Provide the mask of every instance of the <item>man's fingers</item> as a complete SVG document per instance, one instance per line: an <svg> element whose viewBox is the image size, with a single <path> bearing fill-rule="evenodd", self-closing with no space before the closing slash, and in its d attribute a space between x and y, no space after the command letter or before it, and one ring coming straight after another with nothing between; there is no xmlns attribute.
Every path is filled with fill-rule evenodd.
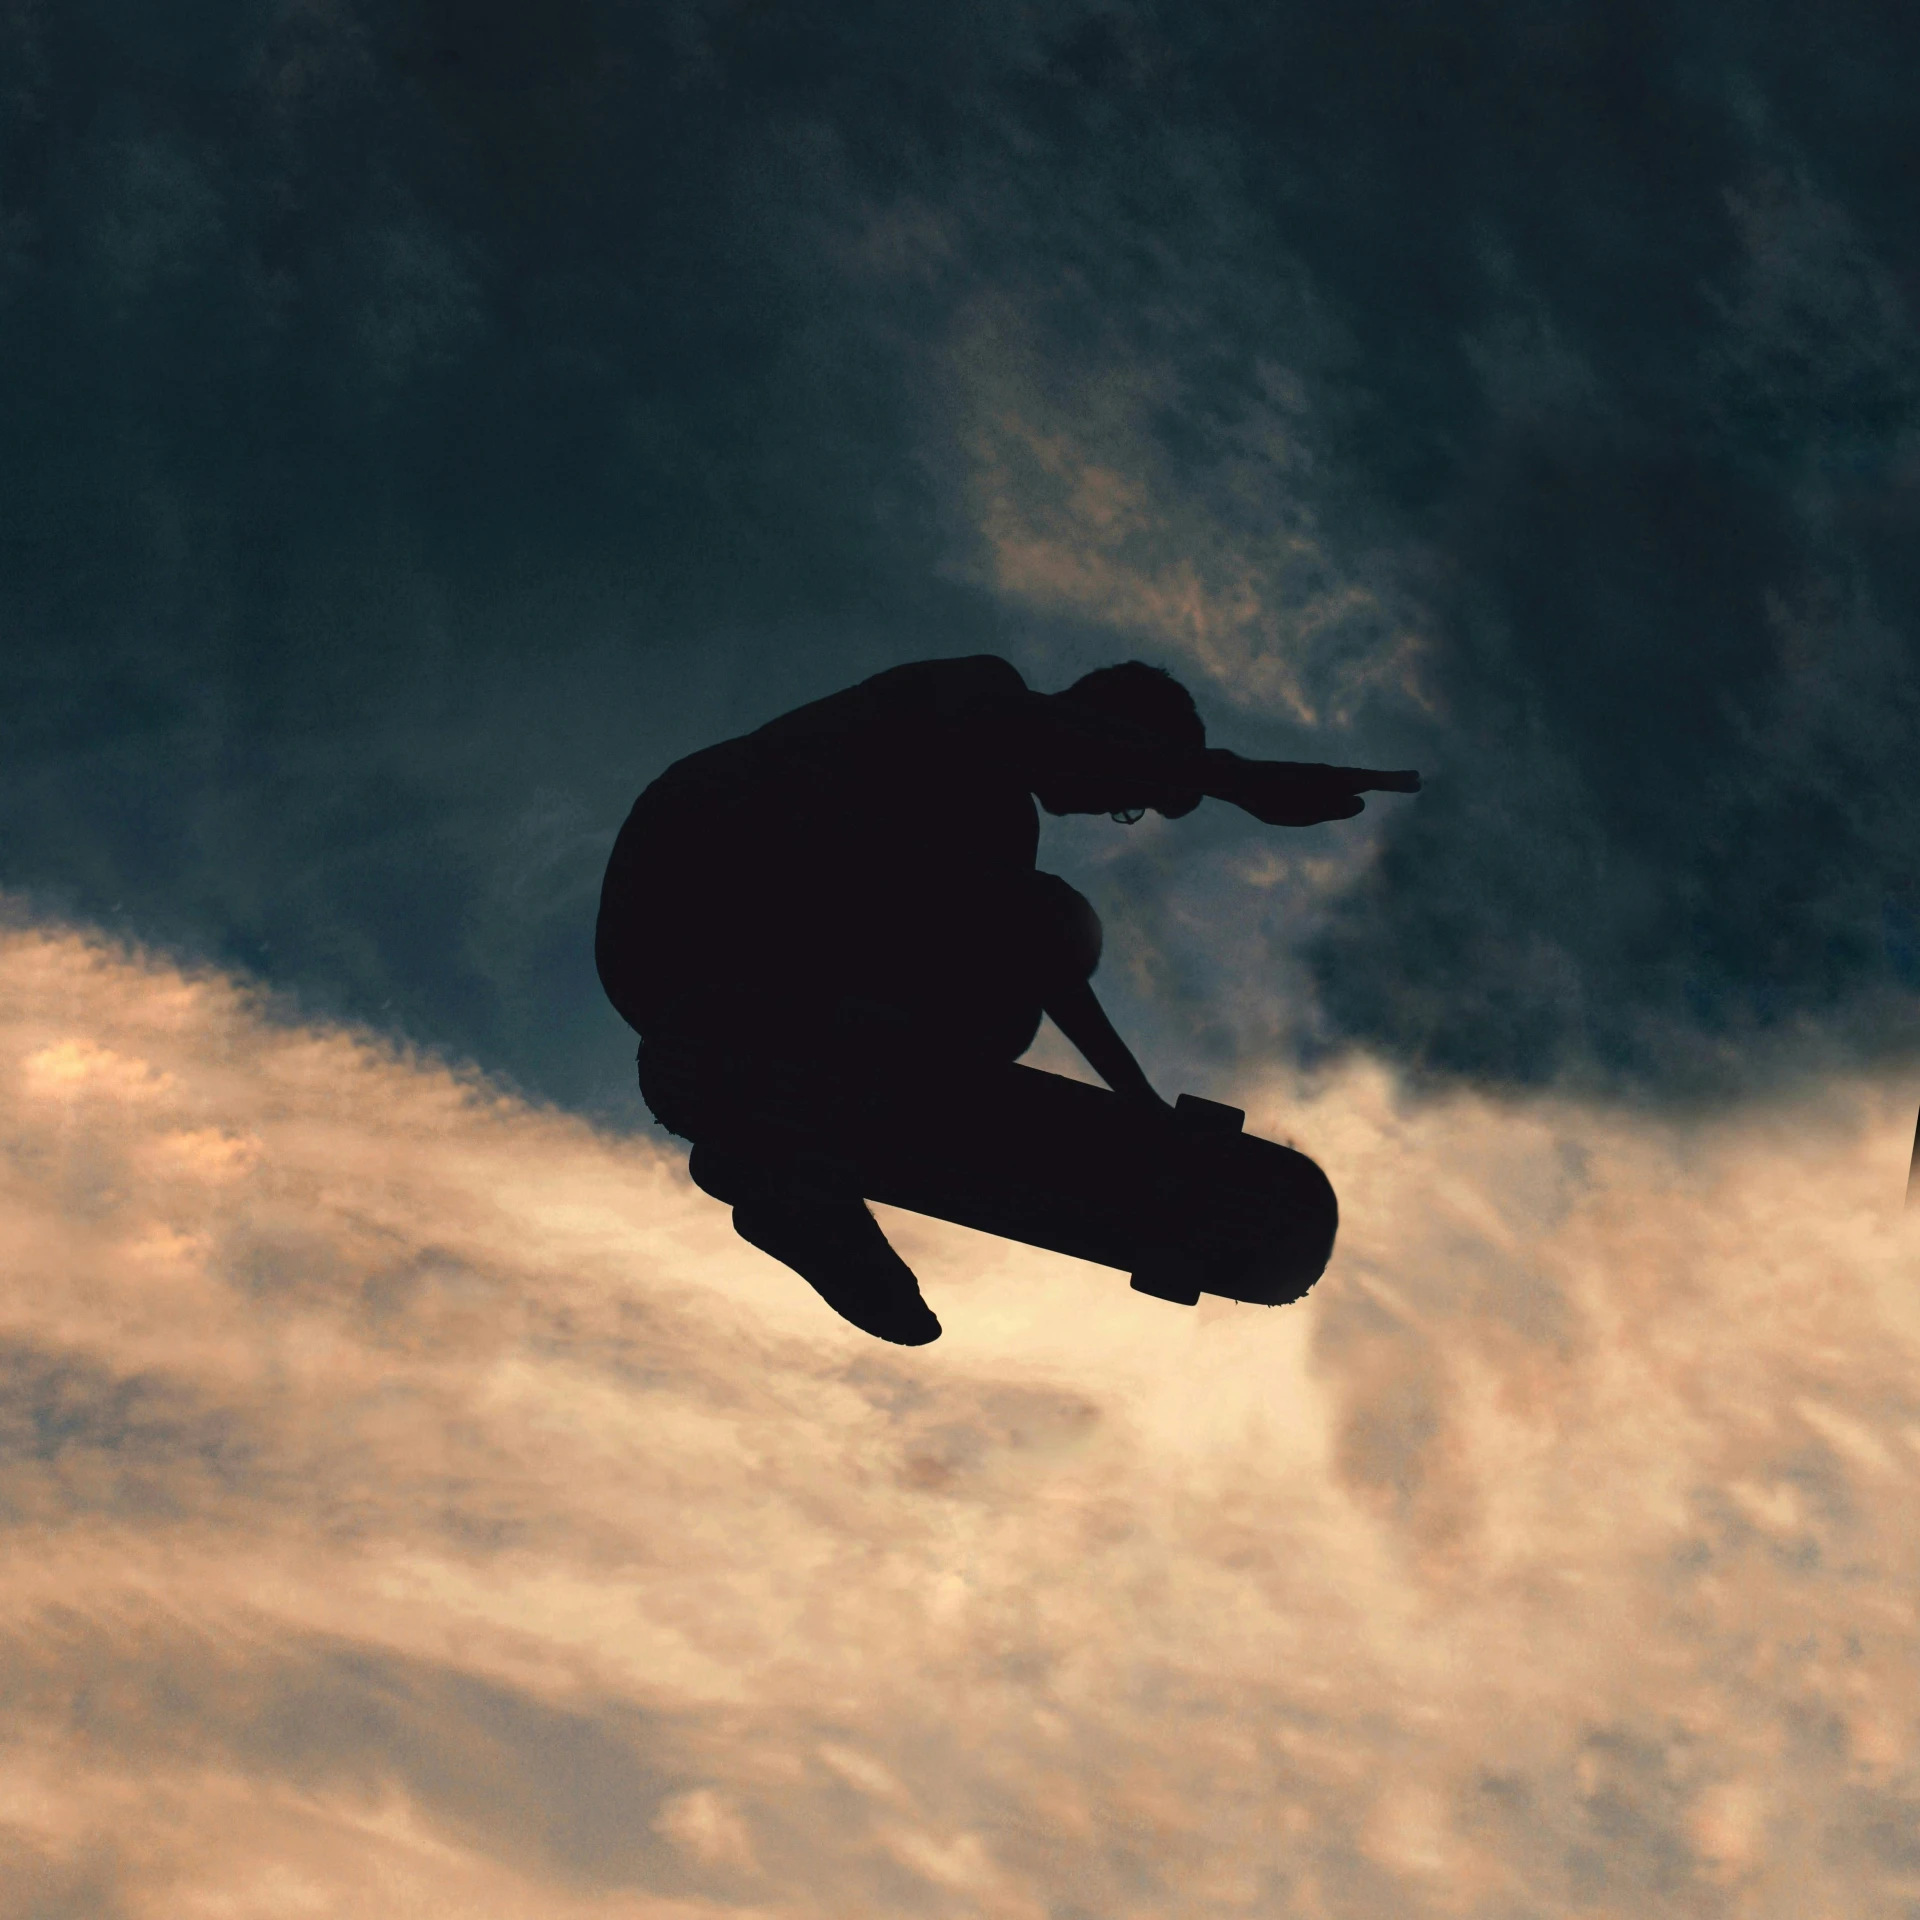
<svg viewBox="0 0 1920 1920"><path fill-rule="evenodd" d="M1239 763L1243 770L1232 789L1223 793L1266 824L1302 826L1354 817L1365 809L1360 794L1371 791L1419 792L1421 781L1415 770L1387 770L1302 763Z"/></svg>
<svg viewBox="0 0 1920 1920"><path fill-rule="evenodd" d="M1385 791L1415 793L1421 791L1421 776L1416 770L1384 770L1361 768L1338 768L1330 771L1336 772L1350 791Z"/></svg>

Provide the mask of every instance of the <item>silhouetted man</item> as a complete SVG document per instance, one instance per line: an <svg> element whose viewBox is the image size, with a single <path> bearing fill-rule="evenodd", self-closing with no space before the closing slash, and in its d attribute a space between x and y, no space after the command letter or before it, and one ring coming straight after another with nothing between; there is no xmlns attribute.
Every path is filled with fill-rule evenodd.
<svg viewBox="0 0 1920 1920"><path fill-rule="evenodd" d="M1211 794L1270 824L1307 825L1360 813L1366 789L1418 790L1417 775L1245 759L1208 747L1192 697L1166 672L1133 661L1095 671L1055 696L1034 693L1006 660L983 656L903 665L677 762L640 795L618 837L605 877L596 936L596 964L611 1002L641 1037L641 1091L661 1124L696 1141L689 1171L698 1185L729 1205L740 1236L796 1270L845 1318L878 1337L913 1346L936 1339L941 1328L855 1188L798 1157L738 1151L712 1123L717 1088L752 1085L754 1067L782 1063L803 1086L884 1074L903 1057L934 1073L1015 1061L1032 1043L1045 1012L1118 1094L1161 1104L1089 985L1102 945L1094 908L1059 877L1036 871L1039 802L1051 813L1184 816Z"/></svg>

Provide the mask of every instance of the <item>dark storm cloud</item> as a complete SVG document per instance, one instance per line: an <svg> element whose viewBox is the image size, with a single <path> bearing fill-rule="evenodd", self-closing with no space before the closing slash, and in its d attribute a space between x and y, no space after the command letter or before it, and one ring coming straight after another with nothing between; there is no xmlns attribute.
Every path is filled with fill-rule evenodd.
<svg viewBox="0 0 1920 1920"><path fill-rule="evenodd" d="M756 87L713 72L696 16L588 5L373 8L317 4L200 14L206 31L177 37L134 9L15 7L7 15L5 462L0 462L8 880L258 969L282 983L494 1059L574 1098L593 1092L596 1056L624 1083L617 1024L600 1006L585 935L606 844L635 789L677 751L884 663L874 605L941 627L902 448L889 432L886 370L836 358L765 228L805 185L769 182Z"/></svg>
<svg viewBox="0 0 1920 1920"><path fill-rule="evenodd" d="M1357 718L1402 740L1434 778L1419 804L1392 813L1381 860L1334 907L1310 954L1330 1024L1424 1068L1527 1081L1565 1071L1689 1092L1738 1084L1773 1040L1825 1036L1867 1052L1913 1047L1913 746L1920 345L1911 325L1915 137L1895 82L1919 50L1850 8L1791 40L1715 11L1501 7L1211 12L1184 69L1212 129L1223 129L1276 284L1298 271L1342 343L1312 374L1329 526L1394 527L1397 587L1417 601L1433 725L1412 730L1405 709Z"/></svg>
<svg viewBox="0 0 1920 1920"><path fill-rule="evenodd" d="M201 7L163 29L146 9L16 0L5 10L0 648L0 878L487 1061L564 1100L632 1113L621 1027L601 1004L586 949L602 854L633 791L678 752L900 658L997 647L1038 679L1130 651L1197 665L1223 740L1311 757L1417 759L1430 791L1343 842L1350 877L1252 905L1230 875L1205 904L1239 991L1230 1013L1178 1015L1180 957L1136 974L1191 1044L1228 1057L1284 1038L1271 1006L1309 924L1321 1043L1361 1040L1433 1071L1529 1081L1567 1072L1671 1089L1734 1085L1774 1037L1908 1047L1920 935L1908 870L1920 362L1911 325L1915 153L1904 30L1862 4L1793 27L1719 7L1010 7L966 12L600 4ZM1178 943L1188 922L1154 861L1114 870L1114 904Z"/></svg>
<svg viewBox="0 0 1920 1920"><path fill-rule="evenodd" d="M1582 379L1557 395L1504 394L1499 346L1443 488L1419 515L1432 551L1445 736L1431 750L1440 779L1320 940L1315 958L1335 1020L1426 1066L1528 1080L1567 1068L1694 1090L1732 1085L1772 1041L1820 1030L1867 1053L1913 1046L1912 844L1920 822L1903 769L1916 735L1913 464L1920 357L1894 264L1907 256L1909 219L1851 154L1829 153L1835 106L1886 166L1906 133L1844 96L1832 47L1813 46L1811 75L1786 71L1785 50L1754 47L1715 75L1716 114L1702 115L1697 50L1652 36L1633 48L1645 95L1582 186L1634 214L1629 259L1570 247L1578 222L1533 237L1506 226L1501 277L1520 274ZM1808 101L1824 77L1841 98Z"/></svg>

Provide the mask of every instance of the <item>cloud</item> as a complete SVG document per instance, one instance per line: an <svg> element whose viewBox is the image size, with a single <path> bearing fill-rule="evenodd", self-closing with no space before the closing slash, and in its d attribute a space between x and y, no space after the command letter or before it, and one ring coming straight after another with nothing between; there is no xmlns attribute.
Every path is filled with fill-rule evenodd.
<svg viewBox="0 0 1920 1920"><path fill-rule="evenodd" d="M732 1234L668 1149L617 1137L348 1028L302 1025L234 982L17 917L0 944L0 1225L10 1281L0 1313L4 1911L142 1914L203 1909L514 1914L1611 1913L1882 1909L1913 1875L1912 1483L1920 1462L1911 1233L1899 1212L1911 1101L1857 1079L1699 1131L1557 1099L1412 1101L1383 1066L1245 1086L1255 1125L1313 1149L1340 1187L1346 1224L1333 1269L1301 1309L1165 1308L1108 1273L890 1215L950 1331L912 1354L870 1344Z"/></svg>

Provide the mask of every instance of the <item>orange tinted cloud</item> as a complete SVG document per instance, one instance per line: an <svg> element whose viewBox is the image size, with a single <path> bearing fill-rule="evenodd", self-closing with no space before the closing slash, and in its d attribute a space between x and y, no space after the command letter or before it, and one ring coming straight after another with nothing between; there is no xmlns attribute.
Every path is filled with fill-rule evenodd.
<svg viewBox="0 0 1920 1920"><path fill-rule="evenodd" d="M1254 395L1232 423L1215 422L1165 363L1118 355L1101 343L1085 343L1070 371L1046 364L1018 302L992 296L976 302L948 358L936 469L950 473L961 570L1018 606L1078 617L1187 661L1231 699L1312 725L1343 726L1377 689L1427 706L1419 672L1424 645L1415 616L1383 555L1344 550L1311 502L1319 483L1308 387L1277 360L1260 365ZM1204 451L1179 473L1152 426L1159 417L1180 418Z"/></svg>
<svg viewBox="0 0 1920 1920"><path fill-rule="evenodd" d="M1257 1124L1313 1149L1340 1186L1347 1222L1331 1272L1301 1309L1176 1308L1132 1295L1118 1276L891 1215L950 1333L916 1353L868 1343L732 1234L669 1151L607 1136L357 1033L285 1023L217 975L190 978L71 932L20 928L0 939L0 1495L5 1511L0 1910L75 1914L992 1915L1886 1913L1918 1883L1913 1494L1920 1453L1912 1242L1897 1210L1911 1125L1903 1094L1839 1083L1781 1108L1694 1130L1552 1103L1412 1105L1378 1069L1244 1090Z"/></svg>

